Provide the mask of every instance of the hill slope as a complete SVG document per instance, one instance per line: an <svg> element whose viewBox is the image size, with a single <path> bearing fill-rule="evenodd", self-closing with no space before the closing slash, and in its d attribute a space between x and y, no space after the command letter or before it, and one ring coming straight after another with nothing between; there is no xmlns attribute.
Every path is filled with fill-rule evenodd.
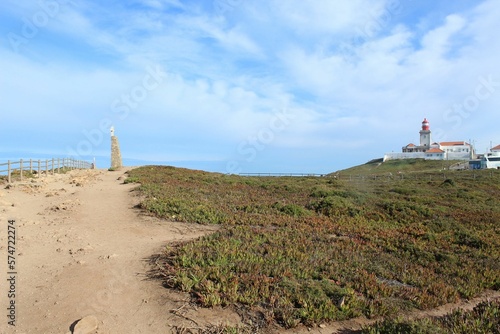
<svg viewBox="0 0 500 334"><path fill-rule="evenodd" d="M457 161L453 160L445 161L438 161L419 159L391 160L384 162L380 159L376 159L362 165L356 166L336 172L346 175L378 175L392 173L392 174L403 173L434 173L448 169L453 166L464 163L464 161Z"/></svg>
<svg viewBox="0 0 500 334"><path fill-rule="evenodd" d="M397 315L401 310L424 309L476 296L487 289L500 290L500 231L497 226L500 219L500 173L484 174L476 178L453 179L459 172L444 180L438 172L432 180L370 178L361 183L332 177L247 177L209 173L169 167L151 166L130 171L130 180L140 182L143 197L142 208L164 218L203 224L219 224L223 227L216 233L194 241L168 248L161 269L169 287L192 293L197 303L206 307L235 305L261 317L263 323L275 322L285 327L319 324L329 321L343 320L363 315L368 317ZM424 163L426 167L435 166L419 161L407 162L407 170ZM395 168L394 162L386 165Z"/></svg>

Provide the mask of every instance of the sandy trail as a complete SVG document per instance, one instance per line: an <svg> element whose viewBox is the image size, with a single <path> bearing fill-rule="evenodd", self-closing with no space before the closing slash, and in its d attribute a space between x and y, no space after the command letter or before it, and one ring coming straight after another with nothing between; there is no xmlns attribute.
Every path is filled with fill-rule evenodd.
<svg viewBox="0 0 500 334"><path fill-rule="evenodd" d="M192 317L185 313L186 318L177 316L169 311L185 305L187 296L164 289L159 281L146 280L146 274L151 268L147 261L151 255L159 253L164 245L170 242L192 239L213 231L215 227L169 222L142 215L134 207L140 200L130 192L137 185L126 185L118 179L124 173L98 170L85 170L35 179L31 181L14 183L12 188L0 190L0 233L1 273L7 272L7 231L8 219L15 219L17 238L16 327L8 326L5 316L0 317L0 333L71 333L77 320L89 316L96 317L85 319L97 320L98 330L88 330L89 333L170 333L175 326L191 327L217 323L221 318L235 318L229 311L203 312L197 316L196 323L187 319ZM1 310L8 304L6 286L2 284L0 294ZM194 312L193 308L187 307L185 312Z"/></svg>
<svg viewBox="0 0 500 334"><path fill-rule="evenodd" d="M0 333L77 333L82 334L99 333L195 333L209 325L238 324L242 319L229 308L198 309L189 303L189 295L164 289L158 280L147 280L147 272L153 268L147 261L151 256L159 253L166 244L176 241L190 240L215 231L216 227L165 221L144 215L134 208L140 200L132 190L136 185L123 185L124 171L112 172L102 170L79 170L65 174L44 176L23 182L15 182L12 187L0 188L0 309ZM7 324L8 291L7 280L7 227L9 218L15 220L16 230L16 327ZM301 334L310 333L347 333L373 321L361 318L310 328L300 327L286 331L274 326L268 329L269 333ZM466 302L446 305L434 310L411 313L409 317L440 316L457 307L469 309L486 298L500 298L500 292L489 291L482 297Z"/></svg>

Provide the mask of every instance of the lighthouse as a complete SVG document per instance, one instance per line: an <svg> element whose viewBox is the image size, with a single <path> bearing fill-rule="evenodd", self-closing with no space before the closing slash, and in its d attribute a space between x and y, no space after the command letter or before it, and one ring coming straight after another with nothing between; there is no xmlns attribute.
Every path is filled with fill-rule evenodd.
<svg viewBox="0 0 500 334"><path fill-rule="evenodd" d="M420 146L425 148L429 148L431 144L431 134L429 122L425 117L422 123L422 128L420 132Z"/></svg>

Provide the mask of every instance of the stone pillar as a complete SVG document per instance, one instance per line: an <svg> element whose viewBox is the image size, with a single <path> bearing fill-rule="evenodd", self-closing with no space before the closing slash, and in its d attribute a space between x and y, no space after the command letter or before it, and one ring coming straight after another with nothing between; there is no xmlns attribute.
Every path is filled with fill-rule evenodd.
<svg viewBox="0 0 500 334"><path fill-rule="evenodd" d="M118 139L114 134L114 127L111 127L111 168L118 169L122 167L122 159L119 144Z"/></svg>

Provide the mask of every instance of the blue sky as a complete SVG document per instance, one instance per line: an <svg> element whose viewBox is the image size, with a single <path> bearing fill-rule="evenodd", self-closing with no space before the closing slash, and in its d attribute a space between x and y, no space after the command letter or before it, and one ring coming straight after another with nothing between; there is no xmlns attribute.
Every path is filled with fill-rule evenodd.
<svg viewBox="0 0 500 334"><path fill-rule="evenodd" d="M126 165L159 163L222 172L297 172L326 173L362 163L417 141L421 120L429 118L435 141L472 140L480 153L500 143L500 37L500 2L496 0L423 0L268 0L264 1L224 0L207 1L147 0L104 1L62 0L21 1L5 0L0 3L0 160L72 156L89 160L95 157L99 167L109 168L110 143L109 126L114 124Z"/></svg>

